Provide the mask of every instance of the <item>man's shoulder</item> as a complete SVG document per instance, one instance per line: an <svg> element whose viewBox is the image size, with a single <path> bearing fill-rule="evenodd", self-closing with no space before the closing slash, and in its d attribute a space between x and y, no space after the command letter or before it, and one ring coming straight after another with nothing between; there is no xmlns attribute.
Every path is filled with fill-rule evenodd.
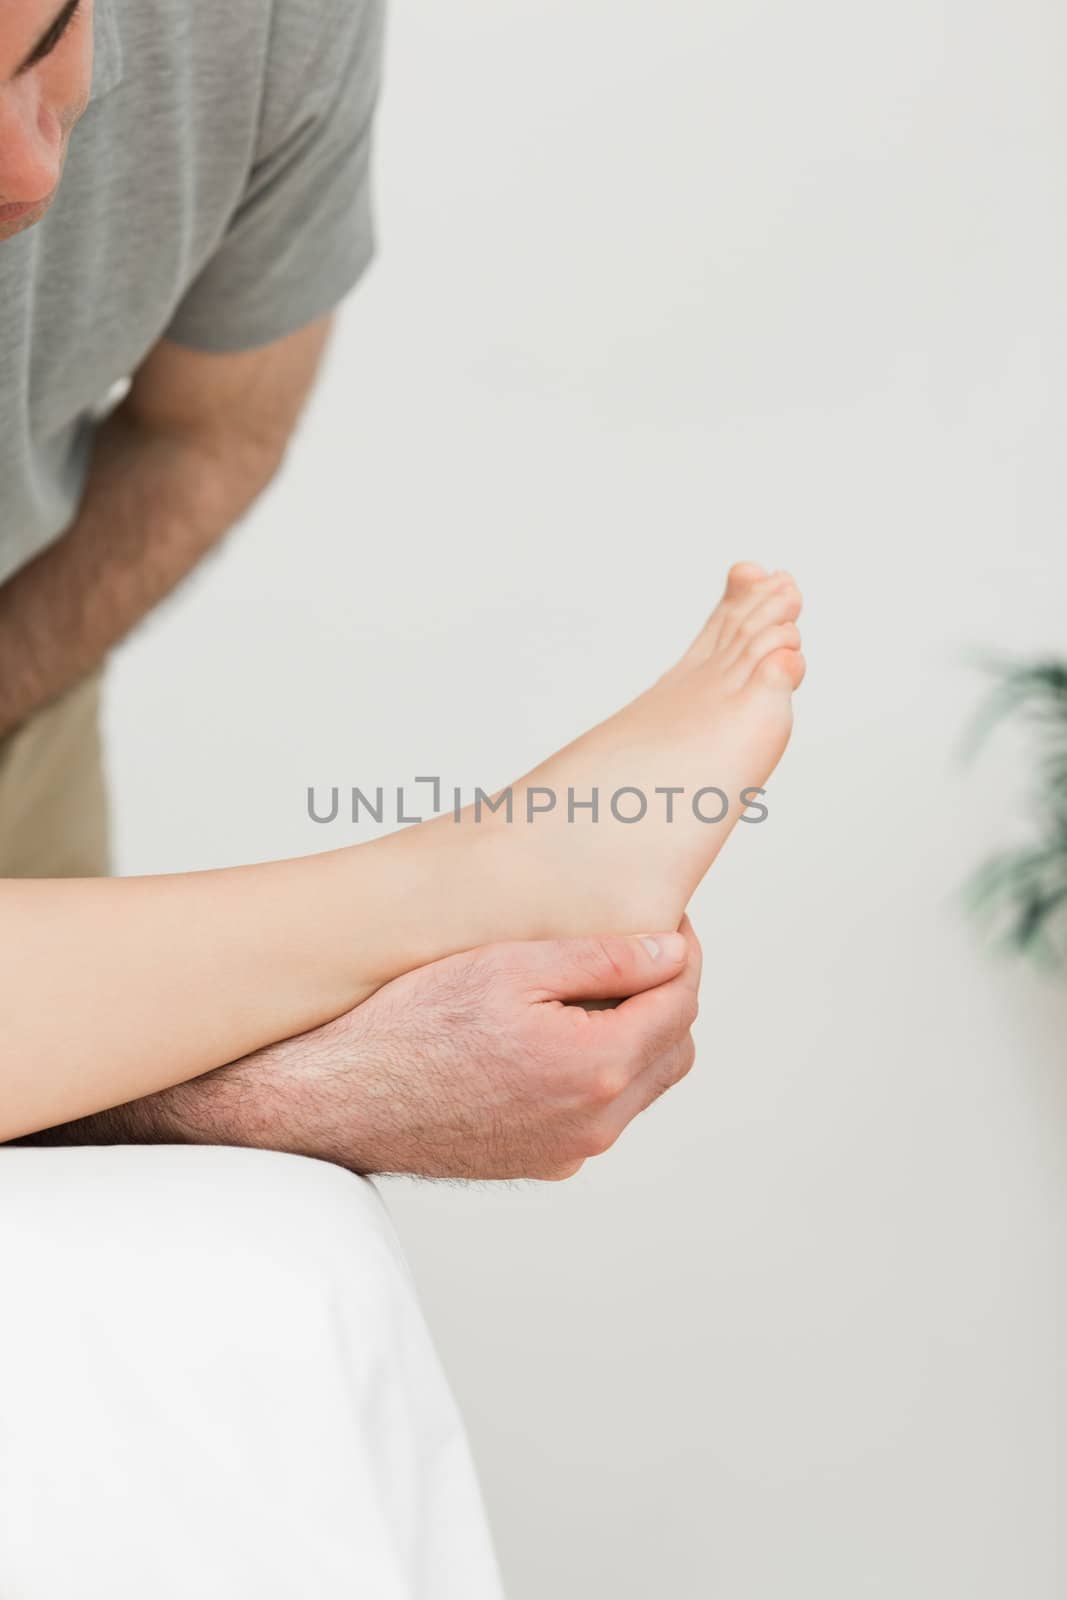
<svg viewBox="0 0 1067 1600"><path fill-rule="evenodd" d="M207 118L224 115L227 106L236 117L242 106L258 105L260 151L270 151L286 134L309 101L330 101L345 88L359 96L363 77L374 80L380 51L385 0L227 0L223 6L216 0L96 0L116 12L126 60L135 63L146 93L152 93L153 68L183 85L179 96Z"/></svg>
<svg viewBox="0 0 1067 1600"><path fill-rule="evenodd" d="M380 74L386 0L271 0L272 20L269 72L276 105L287 104L291 116L302 118L313 112L334 116L338 104L348 108L343 114L346 123L374 100ZM270 129L263 128L269 146Z"/></svg>
<svg viewBox="0 0 1067 1600"><path fill-rule="evenodd" d="M339 57L351 59L352 46L382 14L385 0L227 0L224 6L216 0L96 0L118 12L121 35L135 50L162 56L179 49L199 62L208 62L225 70L212 75L216 86L225 83L226 69L257 69L283 81L298 81L304 73L318 65L326 67Z"/></svg>
<svg viewBox="0 0 1067 1600"><path fill-rule="evenodd" d="M166 6L196 32L210 39L239 39L268 34L272 68L297 73L318 55L327 60L366 30L368 22L383 11L384 0L228 0L224 7L215 0L154 0Z"/></svg>

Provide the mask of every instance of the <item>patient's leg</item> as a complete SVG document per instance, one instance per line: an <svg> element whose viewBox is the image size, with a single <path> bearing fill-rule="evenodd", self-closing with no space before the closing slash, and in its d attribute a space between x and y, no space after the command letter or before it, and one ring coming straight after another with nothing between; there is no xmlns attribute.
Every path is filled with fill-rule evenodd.
<svg viewBox="0 0 1067 1600"><path fill-rule="evenodd" d="M745 564L732 569L724 595L687 654L645 694L535 769L513 788L513 813L448 815L361 846L275 863L151 879L0 883L0 936L8 988L0 1079L0 1139L8 1139L146 1095L338 1017L398 974L449 954L505 939L670 931L744 808L743 791L762 787L785 748L791 728L791 697L804 672L796 623L801 601L792 579ZM644 821L627 823L636 794L649 805ZM602 796L597 820L582 805L595 788ZM715 788L728 797L728 811L718 823L719 798L698 793ZM556 795L552 812L541 814L539 789ZM624 789L633 791L614 812L611 801Z"/></svg>

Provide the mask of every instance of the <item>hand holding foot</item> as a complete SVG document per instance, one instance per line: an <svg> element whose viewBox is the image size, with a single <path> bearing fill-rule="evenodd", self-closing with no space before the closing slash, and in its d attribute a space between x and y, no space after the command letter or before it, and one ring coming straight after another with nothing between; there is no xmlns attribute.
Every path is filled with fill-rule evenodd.
<svg viewBox="0 0 1067 1600"><path fill-rule="evenodd" d="M762 787L783 753L792 727L792 695L805 673L796 621L802 602L791 577L743 564L732 568L724 594L701 633L679 662L630 705L559 752L514 786L514 819L449 815L363 845L285 861L163 877L7 882L0 893L0 933L6 933L7 993L18 998L5 1022L5 1092L0 1099L0 1138L10 1139L166 1088L339 1017L400 975L457 953L510 941L627 935L677 927L694 890L744 809L743 790ZM529 825L526 802L537 787L565 796L613 795L628 787L648 796L683 795L674 816L657 809L635 825L602 808L597 818L565 803ZM703 820L689 801L712 787L731 797L722 821Z"/></svg>
<svg viewBox="0 0 1067 1600"><path fill-rule="evenodd" d="M250 1146L325 1159L364 1174L397 1173L457 1179L565 1179L616 1141L629 1122L689 1071L696 1055L690 1030L696 1015L702 952L687 920L681 932L656 939L620 938L510 943L447 958L393 981L359 1007L317 1030L275 1044L211 1073L138 1101L24 1139L25 1144L193 1143ZM578 1003L595 996L612 1010L590 1012Z"/></svg>

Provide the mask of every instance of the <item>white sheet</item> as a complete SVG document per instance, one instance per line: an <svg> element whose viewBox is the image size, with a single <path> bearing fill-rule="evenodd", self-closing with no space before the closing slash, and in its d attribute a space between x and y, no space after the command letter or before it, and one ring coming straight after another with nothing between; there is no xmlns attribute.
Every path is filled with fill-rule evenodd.
<svg viewBox="0 0 1067 1600"><path fill-rule="evenodd" d="M0 1593L10 1600L355 1600L501 1600L500 1584L464 1430L426 1329L394 1231L373 1185L326 1164L255 1151L121 1147L77 1150L0 1149Z"/></svg>

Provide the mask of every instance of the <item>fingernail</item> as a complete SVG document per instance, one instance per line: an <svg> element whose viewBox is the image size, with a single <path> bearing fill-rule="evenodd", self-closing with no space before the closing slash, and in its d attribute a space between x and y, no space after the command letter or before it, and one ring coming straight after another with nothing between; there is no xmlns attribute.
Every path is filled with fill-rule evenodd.
<svg viewBox="0 0 1067 1600"><path fill-rule="evenodd" d="M686 953L686 941L682 934L675 932L654 936L641 936L641 940L654 960L665 959L670 962L680 961Z"/></svg>
<svg viewBox="0 0 1067 1600"><path fill-rule="evenodd" d="M656 939L649 936L640 936L640 941L644 946L654 960L659 959L661 952L660 944Z"/></svg>

